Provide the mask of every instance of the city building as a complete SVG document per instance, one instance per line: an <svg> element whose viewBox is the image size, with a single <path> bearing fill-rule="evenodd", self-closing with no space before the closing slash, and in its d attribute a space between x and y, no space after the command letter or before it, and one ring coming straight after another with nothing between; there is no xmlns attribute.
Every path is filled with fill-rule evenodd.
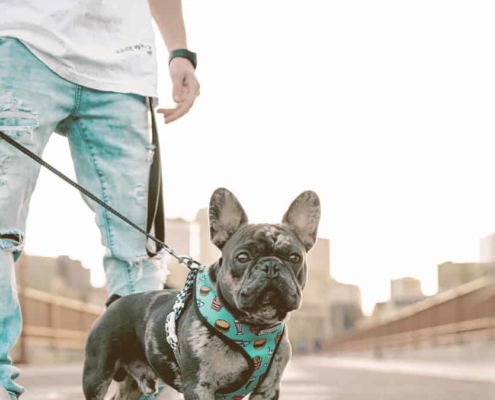
<svg viewBox="0 0 495 400"><path fill-rule="evenodd" d="M405 277L399 279L391 280L391 296L390 301L395 309L399 309L418 302L425 299L426 296L422 293L421 282L417 279L410 277Z"/></svg>
<svg viewBox="0 0 495 400"><path fill-rule="evenodd" d="M373 309L372 316L371 314L372 319L378 319L386 314L387 314L388 308L388 302L376 302L374 307Z"/></svg>
<svg viewBox="0 0 495 400"><path fill-rule="evenodd" d="M349 284L341 283L331 278L331 281L329 291L329 303L330 329L330 335L333 340L356 329L363 316L361 298L361 292L358 286Z"/></svg>
<svg viewBox="0 0 495 400"><path fill-rule="evenodd" d="M490 263L495 262L495 234L492 234L485 237L480 240L480 262L483 263Z"/></svg>
<svg viewBox="0 0 495 400"><path fill-rule="evenodd" d="M200 233L200 251L199 255L201 263L205 265L211 265L220 258L221 254L220 250L214 245L212 243L210 239L209 216L209 212L207 208L199 209L195 220L199 227Z"/></svg>
<svg viewBox="0 0 495 400"><path fill-rule="evenodd" d="M200 260L200 226L194 221L190 221L180 218L174 219L167 219L165 226L165 238L167 245L180 254L190 256L196 260ZM166 263L170 273L166 279L166 287L183 289L187 275L189 271L185 265L178 263L176 259L166 254Z"/></svg>
<svg viewBox="0 0 495 400"><path fill-rule="evenodd" d="M189 221L182 219L166 219L166 240L167 244L181 254L190 256L204 265L211 265L220 258L221 254L218 248L211 243L209 225L209 216L207 207L198 211L194 221ZM183 288L188 271L185 265L179 265L173 257L167 257L167 265L170 271L166 281L166 287L175 288Z"/></svg>
<svg viewBox="0 0 495 400"><path fill-rule="evenodd" d="M16 277L17 283L21 286L32 288L37 290L87 302L90 298L94 300L100 299L99 294L102 290L93 287L90 282L90 270L82 266L81 262L77 260L73 260L66 256L60 256L56 258L36 256L33 256L23 253L17 265L16 272Z"/></svg>
<svg viewBox="0 0 495 400"><path fill-rule="evenodd" d="M328 310L328 304L330 285L330 240L318 237L316 244L309 253L307 258L308 268L308 278L306 287L303 293L302 307L298 310L292 313L288 324L290 339L295 351L303 347L311 350L316 342L322 343L331 337L331 331L330 316Z"/></svg>
<svg viewBox="0 0 495 400"><path fill-rule="evenodd" d="M372 315L366 322L366 324L370 324L382 321L389 318L393 318L398 311L413 304L417 303L426 299L428 297L423 294L420 281L410 276L390 281L390 299L386 302L376 302Z"/></svg>
<svg viewBox="0 0 495 400"><path fill-rule="evenodd" d="M495 262L481 263L461 263L445 262L437 266L438 276L438 292L442 292L459 286L483 277L495 275Z"/></svg>

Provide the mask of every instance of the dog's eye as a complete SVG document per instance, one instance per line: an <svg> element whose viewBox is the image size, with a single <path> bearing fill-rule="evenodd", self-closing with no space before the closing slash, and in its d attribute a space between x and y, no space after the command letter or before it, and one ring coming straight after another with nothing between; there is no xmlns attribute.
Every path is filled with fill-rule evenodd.
<svg viewBox="0 0 495 400"><path fill-rule="evenodd" d="M237 261L241 263L245 263L251 260L248 254L244 252L242 253L241 253L236 257Z"/></svg>
<svg viewBox="0 0 495 400"><path fill-rule="evenodd" d="M291 254L289 258L291 262L296 263L298 263L301 259L301 258L298 254L292 253L294 254Z"/></svg>

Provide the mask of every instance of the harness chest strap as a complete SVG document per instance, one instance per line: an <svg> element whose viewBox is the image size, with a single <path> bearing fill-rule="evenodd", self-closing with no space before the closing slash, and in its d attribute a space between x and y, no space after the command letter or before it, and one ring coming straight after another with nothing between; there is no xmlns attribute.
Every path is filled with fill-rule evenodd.
<svg viewBox="0 0 495 400"><path fill-rule="evenodd" d="M224 393L223 391L215 394L217 399L234 400L240 400L253 391L259 384L268 371L285 329L285 325L281 323L263 330L249 326L238 321L220 301L215 292L212 284L209 279L207 266L200 269L191 271L186 280L185 287L179 294L174 305L174 309L167 317L166 330L167 340L177 356L179 351L175 325L185 304L186 299L190 293L195 303L195 308L198 316L205 326L209 328L211 332L227 341L239 351L245 358L249 365L251 373L247 379Z"/></svg>

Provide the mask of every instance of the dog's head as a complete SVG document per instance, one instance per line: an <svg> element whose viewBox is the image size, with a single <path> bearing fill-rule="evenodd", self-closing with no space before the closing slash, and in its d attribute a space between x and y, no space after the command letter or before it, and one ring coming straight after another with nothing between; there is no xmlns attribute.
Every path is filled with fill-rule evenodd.
<svg viewBox="0 0 495 400"><path fill-rule="evenodd" d="M303 192L294 200L285 214L280 224L249 224L246 213L237 199L230 191L220 188L215 191L211 197L209 213L211 240L222 252L222 257L211 269L211 278L222 301L240 321L257 326L270 326L285 319L288 313L300 307L302 294L307 278L306 254L315 244L320 217L320 202L317 194L311 191Z"/></svg>

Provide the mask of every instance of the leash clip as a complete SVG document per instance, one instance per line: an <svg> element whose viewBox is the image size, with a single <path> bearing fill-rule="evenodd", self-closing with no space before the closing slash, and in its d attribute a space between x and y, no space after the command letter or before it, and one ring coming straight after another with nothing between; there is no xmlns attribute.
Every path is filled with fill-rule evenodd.
<svg viewBox="0 0 495 400"><path fill-rule="evenodd" d="M187 256L178 256L177 259L179 264L184 264L190 270L199 270L199 267L202 265L197 261L192 258L193 257ZM192 266L195 264L197 266Z"/></svg>

